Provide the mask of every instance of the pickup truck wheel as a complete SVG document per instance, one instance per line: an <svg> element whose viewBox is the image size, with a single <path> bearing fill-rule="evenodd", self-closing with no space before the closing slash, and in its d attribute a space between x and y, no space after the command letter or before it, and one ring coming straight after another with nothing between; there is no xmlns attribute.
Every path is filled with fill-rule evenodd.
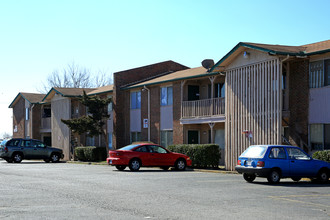
<svg viewBox="0 0 330 220"><path fill-rule="evenodd" d="M54 163L55 163L59 162L60 158L59 154L55 153L53 153L50 158L50 160Z"/></svg>
<svg viewBox="0 0 330 220"><path fill-rule="evenodd" d="M20 163L22 160L23 159L21 154L19 153L14 153L12 157L12 159L14 162L15 163Z"/></svg>

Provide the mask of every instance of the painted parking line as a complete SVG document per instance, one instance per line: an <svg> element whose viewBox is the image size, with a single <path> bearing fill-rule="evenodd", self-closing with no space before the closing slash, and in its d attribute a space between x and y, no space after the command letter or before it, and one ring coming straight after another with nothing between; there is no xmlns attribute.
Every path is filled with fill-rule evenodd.
<svg viewBox="0 0 330 220"><path fill-rule="evenodd" d="M287 201L289 202L298 203L302 204L315 206L322 207L330 208L330 205L326 205L318 203L302 201L297 199L306 198L330 198L330 194L326 194L324 195L298 195L280 196L269 196L269 198L277 200Z"/></svg>

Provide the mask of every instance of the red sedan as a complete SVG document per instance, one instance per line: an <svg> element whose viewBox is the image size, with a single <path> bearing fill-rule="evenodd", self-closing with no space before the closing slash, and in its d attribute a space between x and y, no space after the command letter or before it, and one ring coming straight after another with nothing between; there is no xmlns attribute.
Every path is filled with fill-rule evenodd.
<svg viewBox="0 0 330 220"><path fill-rule="evenodd" d="M153 167L158 166L165 170L169 170L169 167L174 167L178 170L185 170L187 166L191 166L192 162L190 158L186 155L172 152L161 146L153 144L145 143L140 144L129 145L117 150L113 150L109 151L109 158L107 158L108 165L116 166L117 169L122 171L128 166L131 171L138 171L142 167Z"/></svg>

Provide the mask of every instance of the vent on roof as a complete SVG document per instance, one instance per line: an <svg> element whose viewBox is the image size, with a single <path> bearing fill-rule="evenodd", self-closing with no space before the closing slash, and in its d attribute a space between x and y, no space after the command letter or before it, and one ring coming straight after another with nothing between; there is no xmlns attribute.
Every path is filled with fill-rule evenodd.
<svg viewBox="0 0 330 220"><path fill-rule="evenodd" d="M208 70L214 66L214 60L212 59L206 59L202 61L202 65L205 69L209 69Z"/></svg>

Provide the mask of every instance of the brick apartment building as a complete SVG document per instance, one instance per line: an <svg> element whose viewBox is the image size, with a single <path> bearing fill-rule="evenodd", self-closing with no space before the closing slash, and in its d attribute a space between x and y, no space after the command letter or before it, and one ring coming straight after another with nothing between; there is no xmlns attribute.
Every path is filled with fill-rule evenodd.
<svg viewBox="0 0 330 220"><path fill-rule="evenodd" d="M307 151L330 149L330 61L330 40L301 46L290 46L250 43L239 43L211 68L207 69L202 67L190 68L172 61L163 62L119 72L114 74L114 85L89 90L87 95L94 95L112 97L114 102L109 105L110 117L106 128L109 136L110 147L119 148L136 141L150 141L167 146L171 144L194 143L218 143L222 152L222 162L228 170L233 170L239 155L251 144L290 144L299 146ZM85 108L74 100L82 94L82 90L54 88L42 99L44 103L39 107L45 106L46 112L51 106L51 145L66 149L67 159L71 158L70 144L74 141L84 145L92 144L101 146L104 142L100 136L88 140L84 137L75 137L59 122L61 118L75 117L76 112L86 115ZM15 106L14 113L14 125L22 127L26 126L20 119L25 110L23 99L16 97L11 106ZM26 132L16 134L16 136L28 136Z"/></svg>

